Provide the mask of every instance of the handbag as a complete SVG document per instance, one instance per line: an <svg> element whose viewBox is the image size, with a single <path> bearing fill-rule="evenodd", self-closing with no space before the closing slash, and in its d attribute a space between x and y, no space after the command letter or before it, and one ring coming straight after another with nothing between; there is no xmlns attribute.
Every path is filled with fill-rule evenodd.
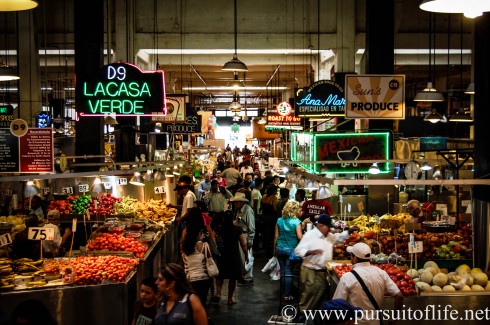
<svg viewBox="0 0 490 325"><path fill-rule="evenodd" d="M211 254L210 248L208 243L204 243L205 247L205 251L204 251L206 262L206 271L209 277L215 277L219 275L219 270ZM207 256L210 255L209 257Z"/></svg>
<svg viewBox="0 0 490 325"><path fill-rule="evenodd" d="M302 260L302 258L294 253L294 249L290 252L289 260L293 261L297 261ZM287 236L285 236L286 241L289 249L291 249L291 247L288 240ZM286 232L283 224L283 229L286 234ZM282 220L281 218L280 220Z"/></svg>

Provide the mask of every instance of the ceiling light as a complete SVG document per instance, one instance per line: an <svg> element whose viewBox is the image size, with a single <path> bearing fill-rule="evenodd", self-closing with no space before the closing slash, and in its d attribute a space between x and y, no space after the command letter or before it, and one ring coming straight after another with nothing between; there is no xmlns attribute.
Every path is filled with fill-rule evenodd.
<svg viewBox="0 0 490 325"><path fill-rule="evenodd" d="M320 186L318 191L317 194L317 199L326 199L332 197L334 194L331 189L327 186L323 184L323 185Z"/></svg>
<svg viewBox="0 0 490 325"><path fill-rule="evenodd" d="M236 122L239 121L240 121L240 117L236 112L235 115L234 115L232 120Z"/></svg>
<svg viewBox="0 0 490 325"><path fill-rule="evenodd" d="M470 83L465 91L465 94L471 94L471 95L475 94L475 90L474 86L475 86L474 82L470 82Z"/></svg>
<svg viewBox="0 0 490 325"><path fill-rule="evenodd" d="M235 90L241 89L246 87L244 82L239 80L238 77L238 73L235 72L234 75L234 80L228 83L227 87L231 87Z"/></svg>
<svg viewBox="0 0 490 325"><path fill-rule="evenodd" d="M133 185L140 186L144 186L144 180L140 173L139 172L135 172L133 176L130 180L129 183Z"/></svg>
<svg viewBox="0 0 490 325"><path fill-rule="evenodd" d="M368 171L369 173L370 174L375 175L380 173L380 170L377 164L378 163L373 163L370 167Z"/></svg>
<svg viewBox="0 0 490 325"><path fill-rule="evenodd" d="M28 197L32 197L40 193L41 192L39 187L36 185L35 185L33 181L27 181L24 191L24 196Z"/></svg>
<svg viewBox="0 0 490 325"><path fill-rule="evenodd" d="M20 78L16 72L15 69L5 64L1 63L0 64L0 81L4 81L19 80ZM0 3L2 3L1 0Z"/></svg>
<svg viewBox="0 0 490 325"><path fill-rule="evenodd" d="M146 175L145 173L144 180L145 180L149 182L153 182L154 180L154 175L152 171L153 170L147 170Z"/></svg>
<svg viewBox="0 0 490 325"><path fill-rule="evenodd" d="M432 109L432 112L424 118L424 121L428 121L432 123L442 122L444 119L445 118L434 109Z"/></svg>
<svg viewBox="0 0 490 325"><path fill-rule="evenodd" d="M425 0L419 5L420 9L427 11L439 13L462 13L468 18L474 18L480 16L484 12L490 11L490 0L464 0L466 1L458 0Z"/></svg>
<svg viewBox="0 0 490 325"><path fill-rule="evenodd" d="M257 123L260 124L266 124L267 123L264 117L261 117Z"/></svg>
<svg viewBox="0 0 490 325"><path fill-rule="evenodd" d="M118 124L117 120L113 117L109 115L104 117L104 124L107 125L116 125Z"/></svg>
<svg viewBox="0 0 490 325"><path fill-rule="evenodd" d="M159 168L154 174L154 180L157 181L162 181L166 180L166 177L164 172L162 172Z"/></svg>
<svg viewBox="0 0 490 325"><path fill-rule="evenodd" d="M420 168L423 171L428 171L432 169L432 166L426 162L424 162Z"/></svg>
<svg viewBox="0 0 490 325"><path fill-rule="evenodd" d="M105 191L105 187L101 180L99 176L97 176L94 180L94 181L90 188L90 192L95 193L101 193Z"/></svg>
<svg viewBox="0 0 490 325"><path fill-rule="evenodd" d="M437 91L433 86L432 82L428 82L427 87L422 91L417 93L414 99L414 101L433 102L441 102L445 100L442 94Z"/></svg>
<svg viewBox="0 0 490 325"><path fill-rule="evenodd" d="M234 0L234 47L235 51L233 57L233 59L225 63L225 64L222 69L224 71L244 72L248 70L247 66L241 61L238 59L237 54L237 0Z"/></svg>
<svg viewBox="0 0 490 325"><path fill-rule="evenodd" d="M450 122L464 122L468 123L473 122L473 119L470 114L465 114L463 111L459 110L455 113L457 114L452 115L449 119Z"/></svg>
<svg viewBox="0 0 490 325"><path fill-rule="evenodd" d="M29 10L37 7L38 6L38 2L37 1L29 0L1 0L0 3L0 11L18 11Z"/></svg>

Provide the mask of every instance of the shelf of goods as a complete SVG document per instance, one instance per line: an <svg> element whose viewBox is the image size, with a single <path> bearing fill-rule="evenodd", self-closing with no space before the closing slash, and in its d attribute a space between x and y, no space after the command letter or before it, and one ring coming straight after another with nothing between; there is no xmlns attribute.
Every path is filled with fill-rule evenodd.
<svg viewBox="0 0 490 325"><path fill-rule="evenodd" d="M65 200L55 200L50 203L48 210L55 208L62 210L61 222L69 222L76 217L78 221L77 229L86 231L85 223L91 224L88 228L92 231L87 242L80 246L80 250L73 251L73 257L46 259L34 261L27 259L12 260L6 257L0 257L0 288L2 296L2 307L11 310L21 301L32 298L44 301L53 314L58 316L58 323L75 324L129 324L132 316L132 307L134 300L138 298L138 285L144 277L156 274L161 264L169 258L168 253L173 251L174 234L173 224L177 210L166 207L164 202L157 200L141 202L129 197L113 198L109 195L97 196L69 197ZM26 229L22 216L10 216L5 218L12 227L10 232L14 238L16 233ZM67 266L73 269L73 284L63 284L63 275ZM79 206L92 212L90 219L76 213L83 211ZM111 307L111 313L106 313L107 306Z"/></svg>

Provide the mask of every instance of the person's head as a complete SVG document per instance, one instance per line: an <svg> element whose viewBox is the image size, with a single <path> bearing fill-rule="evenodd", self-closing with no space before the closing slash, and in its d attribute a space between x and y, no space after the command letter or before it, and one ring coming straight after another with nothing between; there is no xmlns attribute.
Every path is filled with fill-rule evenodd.
<svg viewBox="0 0 490 325"><path fill-rule="evenodd" d="M407 211L412 217L417 218L419 217L421 211L420 202L417 200L410 200L407 204Z"/></svg>
<svg viewBox="0 0 490 325"><path fill-rule="evenodd" d="M28 229L30 227L35 227L39 226L39 221L38 217L34 215L29 215L25 220L26 229Z"/></svg>
<svg viewBox="0 0 490 325"><path fill-rule="evenodd" d="M231 199L230 197L230 202L232 202L235 206L236 209L239 210L247 203L250 201L245 197L245 193L237 192Z"/></svg>
<svg viewBox="0 0 490 325"><path fill-rule="evenodd" d="M255 179L255 189L258 189L259 190L263 188L263 179L259 178Z"/></svg>
<svg viewBox="0 0 490 325"><path fill-rule="evenodd" d="M179 182L175 188L174 187L174 191L177 191L177 194L180 196L185 196L189 190L189 185L184 182Z"/></svg>
<svg viewBox="0 0 490 325"><path fill-rule="evenodd" d="M273 196L277 195L278 186L275 186L277 185L271 183L266 190L265 194L268 196Z"/></svg>
<svg viewBox="0 0 490 325"><path fill-rule="evenodd" d="M288 199L289 197L290 190L287 188L280 188L280 198L283 199Z"/></svg>
<svg viewBox="0 0 490 325"><path fill-rule="evenodd" d="M250 180L245 179L243 182L243 186L245 189L249 189L251 187L252 183L252 181Z"/></svg>
<svg viewBox="0 0 490 325"><path fill-rule="evenodd" d="M299 202L303 202L305 199L306 195L306 191L303 189L297 189L296 193L295 194L295 200Z"/></svg>
<svg viewBox="0 0 490 325"><path fill-rule="evenodd" d="M204 228L204 222L202 216L202 210L198 207L192 207L187 210L187 228L191 227L196 228L200 230Z"/></svg>
<svg viewBox="0 0 490 325"><path fill-rule="evenodd" d="M28 299L18 304L14 309L11 316L12 320L12 324L25 325L34 324L53 325L57 324L56 320L52 316L50 312L46 306L43 302L36 299Z"/></svg>
<svg viewBox="0 0 490 325"><path fill-rule="evenodd" d="M244 167L246 168L250 166L250 162L247 160L246 159L243 163Z"/></svg>
<svg viewBox="0 0 490 325"><path fill-rule="evenodd" d="M207 183L209 183L211 178L210 174L208 173L206 173L204 177L204 181Z"/></svg>
<svg viewBox="0 0 490 325"><path fill-rule="evenodd" d="M331 217L327 214L321 214L318 219L316 223L317 229L325 236L327 236L330 231L332 224Z"/></svg>
<svg viewBox="0 0 490 325"><path fill-rule="evenodd" d="M357 243L357 244L347 247L347 252L351 254L351 260L353 264L364 262L369 262L371 257L371 250L370 246L364 243Z"/></svg>
<svg viewBox="0 0 490 325"><path fill-rule="evenodd" d="M251 182L253 181L253 173L246 173L245 176L244 180L247 180Z"/></svg>
<svg viewBox="0 0 490 325"><path fill-rule="evenodd" d="M219 170L216 171L216 176L217 178L221 178L221 176L222 172Z"/></svg>
<svg viewBox="0 0 490 325"><path fill-rule="evenodd" d="M179 183L182 182L188 185L191 185L193 181L191 177L192 176L186 175L181 175L178 180Z"/></svg>
<svg viewBox="0 0 490 325"><path fill-rule="evenodd" d="M216 180L212 180L211 182L211 186L210 191L214 193L218 193L219 187L219 182Z"/></svg>
<svg viewBox="0 0 490 325"><path fill-rule="evenodd" d="M254 168L254 172L253 173L255 178L261 178L261 173L259 169L260 168Z"/></svg>
<svg viewBox="0 0 490 325"><path fill-rule="evenodd" d="M163 266L160 270L157 277L156 283L159 293L168 296L174 294L180 295L188 293L194 293L194 292L190 283L186 276L184 268L178 264L174 263L168 263Z"/></svg>
<svg viewBox="0 0 490 325"><path fill-rule="evenodd" d="M60 222L60 213L59 211L55 209L56 210L50 210L47 215L48 222L52 224L58 225Z"/></svg>
<svg viewBox="0 0 490 325"><path fill-rule="evenodd" d="M284 206L282 212L282 217L285 218L297 218L301 213L301 207L298 202L294 201L288 201Z"/></svg>
<svg viewBox="0 0 490 325"><path fill-rule="evenodd" d="M276 174L273 178L273 179L272 183L276 185L279 185L280 183L280 177L277 175Z"/></svg>
<svg viewBox="0 0 490 325"><path fill-rule="evenodd" d="M140 298L143 302L144 303L150 303L155 302L157 298L158 290L156 282L156 278L152 276L151 276L144 278L141 283L139 293Z"/></svg>
<svg viewBox="0 0 490 325"><path fill-rule="evenodd" d="M32 197L31 202L31 208L34 210L38 208L42 205L42 198L36 195Z"/></svg>
<svg viewBox="0 0 490 325"><path fill-rule="evenodd" d="M259 163L255 162L257 163L254 163L253 167L255 171L255 169L256 169L260 171L260 168Z"/></svg>
<svg viewBox="0 0 490 325"><path fill-rule="evenodd" d="M272 171L270 170L266 170L264 174L265 177L272 177Z"/></svg>

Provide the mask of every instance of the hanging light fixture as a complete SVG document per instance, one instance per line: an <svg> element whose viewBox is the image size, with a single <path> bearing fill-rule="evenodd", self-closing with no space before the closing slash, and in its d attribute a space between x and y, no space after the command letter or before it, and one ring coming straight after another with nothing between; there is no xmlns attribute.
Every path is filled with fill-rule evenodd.
<svg viewBox="0 0 490 325"><path fill-rule="evenodd" d="M248 70L247 66L241 61L238 59L237 54L237 0L234 0L234 47L235 53L234 51L233 59L225 63L226 64L222 67L222 71L244 72Z"/></svg>
<svg viewBox="0 0 490 325"><path fill-rule="evenodd" d="M116 125L118 124L117 120L113 117L109 115L108 115L104 117L104 124L107 125Z"/></svg>
<svg viewBox="0 0 490 325"><path fill-rule="evenodd" d="M15 69L3 63L0 63L0 81L6 81L19 80L20 78L16 72Z"/></svg>
<svg viewBox="0 0 490 325"><path fill-rule="evenodd" d="M1 0L0 3L0 11L18 11L29 10L37 7L38 5L38 1L30 0Z"/></svg>
<svg viewBox="0 0 490 325"><path fill-rule="evenodd" d="M457 114L452 115L449 119L450 122L458 122L469 123L473 122L473 119L470 114L463 113L465 112L460 110L459 110L455 113Z"/></svg>
<svg viewBox="0 0 490 325"><path fill-rule="evenodd" d="M465 95L466 94L474 95L475 93L475 86L474 82L470 82L470 83L465 91Z"/></svg>
<svg viewBox="0 0 490 325"><path fill-rule="evenodd" d="M133 185L140 186L144 186L144 180L140 173L139 172L135 172L133 176L130 180L129 183Z"/></svg>
<svg viewBox="0 0 490 325"><path fill-rule="evenodd" d="M234 72L234 80L228 83L228 87L232 87L235 91L236 90L240 89L245 88L245 84L244 82L239 80L238 77L238 73L236 72Z"/></svg>
<svg viewBox="0 0 490 325"><path fill-rule="evenodd" d="M157 181L162 181L166 180L166 177L164 172L162 172L159 168L154 174L154 180Z"/></svg>
<svg viewBox="0 0 490 325"><path fill-rule="evenodd" d="M376 162L374 163L370 166L369 171L368 169L369 174L375 175L380 173L380 170L377 163Z"/></svg>
<svg viewBox="0 0 490 325"><path fill-rule="evenodd" d="M424 118L424 121L429 121L427 122L435 123L444 121L444 117L434 109L432 109L431 113Z"/></svg>
<svg viewBox="0 0 490 325"><path fill-rule="evenodd" d="M152 170L150 168L148 171L147 169L146 175L145 173L144 180L145 180L149 182L153 182L154 180L154 175Z"/></svg>
<svg viewBox="0 0 490 325"><path fill-rule="evenodd" d="M261 117L257 123L260 124L266 124L267 123L264 117Z"/></svg>
<svg viewBox="0 0 490 325"><path fill-rule="evenodd" d="M97 176L94 180L94 181L90 188L90 192L95 193L101 193L105 191L105 187L101 180L99 176Z"/></svg>
<svg viewBox="0 0 490 325"><path fill-rule="evenodd" d="M423 171L427 171L432 170L432 166L426 162L425 162L421 165L420 169Z"/></svg>
<svg viewBox="0 0 490 325"><path fill-rule="evenodd" d="M470 18L475 18L482 15L484 11L485 12L490 11L490 0L466 0L464 1L460 0L424 0L419 6L420 9L431 12L442 13L463 13L465 17Z"/></svg>
<svg viewBox="0 0 490 325"><path fill-rule="evenodd" d="M241 105L239 101L239 95L235 91L233 98L233 100L229 107L232 112L235 112L236 110L240 111L241 107Z"/></svg>

